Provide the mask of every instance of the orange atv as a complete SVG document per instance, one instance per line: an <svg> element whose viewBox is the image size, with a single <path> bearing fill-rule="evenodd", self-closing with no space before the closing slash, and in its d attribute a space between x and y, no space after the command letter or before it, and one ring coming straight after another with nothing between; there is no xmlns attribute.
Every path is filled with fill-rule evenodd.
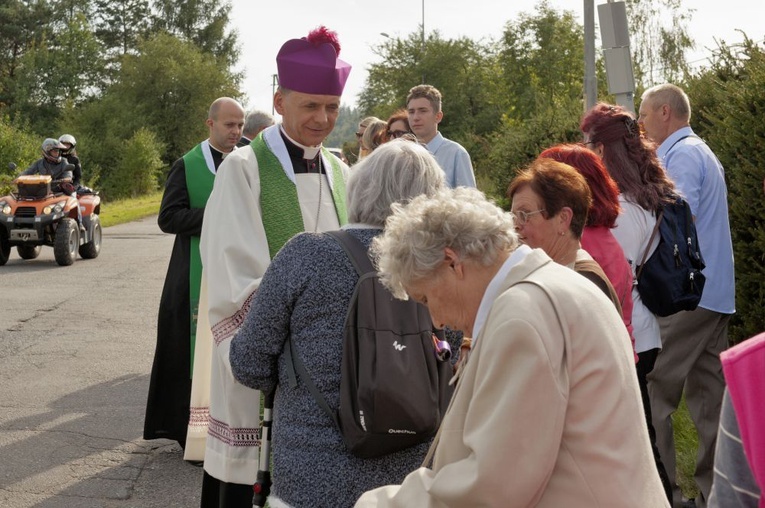
<svg viewBox="0 0 765 508"><path fill-rule="evenodd" d="M100 213L100 198L97 193L79 194L76 198L61 192L52 192L52 184L56 184L49 175L28 175L17 177L13 182L17 188L17 192L0 198L0 266L6 264L9 258L11 247L16 245L19 256L24 259L34 259L38 257L43 245L53 246L55 261L62 266L72 265L79 249L80 257L87 259L97 258L101 248L102 232L98 213ZM81 232L77 222L77 206L81 209L84 232Z"/></svg>

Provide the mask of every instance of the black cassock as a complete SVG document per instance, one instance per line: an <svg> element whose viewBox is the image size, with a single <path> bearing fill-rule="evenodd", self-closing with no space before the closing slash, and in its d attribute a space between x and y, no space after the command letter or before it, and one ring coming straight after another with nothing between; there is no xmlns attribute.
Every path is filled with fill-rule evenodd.
<svg viewBox="0 0 765 508"><path fill-rule="evenodd" d="M189 285L190 253L190 237L201 235L204 208L191 209L187 188L184 162L182 158L174 163L168 176L158 218L158 225L163 232L176 235L160 302L157 329L157 341L147 402L143 438L148 440L162 438L176 440L184 448L188 429L191 387L190 342L191 327ZM222 160L221 153L211 149L216 170Z"/></svg>

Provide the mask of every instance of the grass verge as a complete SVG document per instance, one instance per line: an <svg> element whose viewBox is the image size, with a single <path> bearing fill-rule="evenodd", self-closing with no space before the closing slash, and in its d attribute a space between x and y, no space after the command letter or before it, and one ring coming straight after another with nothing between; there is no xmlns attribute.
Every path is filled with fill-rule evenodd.
<svg viewBox="0 0 765 508"><path fill-rule="evenodd" d="M129 222L149 216L158 214L163 192L159 191L141 197L116 200L102 203L100 218L102 227L107 227Z"/></svg>
<svg viewBox="0 0 765 508"><path fill-rule="evenodd" d="M697 433L683 398L678 409L672 416L675 442L676 456L676 480L686 498L695 498L698 494L698 490L694 478L696 455L698 448L698 440Z"/></svg>

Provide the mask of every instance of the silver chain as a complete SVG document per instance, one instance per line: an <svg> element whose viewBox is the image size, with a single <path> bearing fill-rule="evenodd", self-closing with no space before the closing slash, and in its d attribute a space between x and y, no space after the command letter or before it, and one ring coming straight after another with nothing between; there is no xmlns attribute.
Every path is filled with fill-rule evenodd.
<svg viewBox="0 0 765 508"><path fill-rule="evenodd" d="M319 190L318 207L316 217L316 221L315 226L314 233L318 233L319 223L319 218L321 209L322 201L322 187L323 189L322 180L323 182L322 173L322 157L320 151L318 157L319 181Z"/></svg>

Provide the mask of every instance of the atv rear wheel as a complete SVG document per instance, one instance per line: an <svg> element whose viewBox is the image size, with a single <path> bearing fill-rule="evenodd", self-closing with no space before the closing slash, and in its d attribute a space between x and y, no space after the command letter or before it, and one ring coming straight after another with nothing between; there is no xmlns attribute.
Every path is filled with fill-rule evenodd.
<svg viewBox="0 0 765 508"><path fill-rule="evenodd" d="M9 240L1 227L0 230L0 267L6 264L9 258L11 248Z"/></svg>
<svg viewBox="0 0 765 508"><path fill-rule="evenodd" d="M100 253L102 236L102 231L99 217L94 214L91 217L91 241L80 246L79 251L80 256L85 259L92 259L97 257Z"/></svg>
<svg viewBox="0 0 765 508"><path fill-rule="evenodd" d="M43 246L37 245L17 245L17 251L20 257L25 260L36 259L39 255Z"/></svg>
<svg viewBox="0 0 765 508"><path fill-rule="evenodd" d="M76 258L79 242L79 229L76 220L68 217L61 220L56 230L54 246L54 256L57 263L62 266L68 266L72 264Z"/></svg>

